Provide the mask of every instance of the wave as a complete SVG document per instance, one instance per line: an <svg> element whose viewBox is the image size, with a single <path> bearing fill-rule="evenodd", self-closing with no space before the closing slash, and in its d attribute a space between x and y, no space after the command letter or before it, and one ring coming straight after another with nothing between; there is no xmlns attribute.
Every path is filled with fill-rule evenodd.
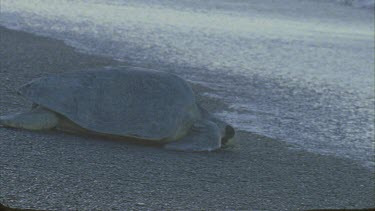
<svg viewBox="0 0 375 211"><path fill-rule="evenodd" d="M339 3L351 6L358 8L373 9L374 9L375 1L375 0L333 0Z"/></svg>

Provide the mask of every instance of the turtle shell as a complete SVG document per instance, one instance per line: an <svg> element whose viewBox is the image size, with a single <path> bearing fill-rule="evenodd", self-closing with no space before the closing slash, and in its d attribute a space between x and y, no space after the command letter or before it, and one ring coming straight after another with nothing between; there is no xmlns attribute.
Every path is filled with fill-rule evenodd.
<svg viewBox="0 0 375 211"><path fill-rule="evenodd" d="M40 78L32 81L20 88L19 93L33 102L62 115L87 130L103 134L139 138L149 140L169 141L185 134L195 119L200 118L193 91L187 82L175 75L163 72L133 67L121 67L123 68L73 72Z"/></svg>

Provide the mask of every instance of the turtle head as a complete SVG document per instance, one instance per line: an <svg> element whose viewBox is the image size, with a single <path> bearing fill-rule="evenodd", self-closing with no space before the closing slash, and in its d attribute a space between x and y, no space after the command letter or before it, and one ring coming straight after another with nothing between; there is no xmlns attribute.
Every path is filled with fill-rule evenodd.
<svg viewBox="0 0 375 211"><path fill-rule="evenodd" d="M235 139L235 130L231 125L220 119L212 115L208 118L213 122L216 123L220 131L221 135L221 147L224 148L232 147L234 145Z"/></svg>
<svg viewBox="0 0 375 211"><path fill-rule="evenodd" d="M229 147L234 145L235 137L234 139L235 132L234 128L231 125L227 124L223 130L223 135L221 139L222 148L223 147Z"/></svg>
<svg viewBox="0 0 375 211"><path fill-rule="evenodd" d="M220 131L221 139L221 147L224 148L234 146L235 142L235 129L229 124L222 120L211 114L205 109L199 105L198 106L198 107L202 115L202 117L207 119L215 123L218 127Z"/></svg>

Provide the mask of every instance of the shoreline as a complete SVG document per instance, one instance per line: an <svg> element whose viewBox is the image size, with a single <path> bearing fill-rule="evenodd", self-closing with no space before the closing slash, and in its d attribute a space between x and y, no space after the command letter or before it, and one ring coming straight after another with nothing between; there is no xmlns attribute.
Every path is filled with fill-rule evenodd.
<svg viewBox="0 0 375 211"><path fill-rule="evenodd" d="M144 146L98 138L71 135L55 131L45 132L34 132L0 127L0 160L1 175L0 199L12 207L39 209L117 209L123 208L140 210L151 209L195 210L199 209L232 210L252 210L256 209L279 210L296 210L334 208L366 208L375 207L374 196L374 176L370 170L351 160L317 154L298 149L294 151L287 143L243 131L237 131L237 146L233 149L207 153L185 153L169 151L156 147ZM79 53L72 47L66 45L61 41L0 27L0 84L0 115L28 109L31 104L16 94L17 88L30 80L45 75L82 69L109 66L124 65L124 63L107 58ZM198 100L210 111L225 109L225 104L200 95L206 87L194 85Z"/></svg>

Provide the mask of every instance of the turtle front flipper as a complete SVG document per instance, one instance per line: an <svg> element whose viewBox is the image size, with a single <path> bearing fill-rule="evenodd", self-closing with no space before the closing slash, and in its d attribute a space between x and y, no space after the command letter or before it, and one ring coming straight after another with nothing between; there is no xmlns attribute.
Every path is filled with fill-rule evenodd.
<svg viewBox="0 0 375 211"><path fill-rule="evenodd" d="M6 127L21 128L31 130L42 130L51 129L57 126L59 119L57 115L53 112L46 109L39 107L37 107L32 109L32 110L28 112L12 114L3 116L0 116L0 125L2 125Z"/></svg>
<svg viewBox="0 0 375 211"><path fill-rule="evenodd" d="M167 149L181 151L212 151L217 149L221 147L221 133L219 127L215 123L208 120L201 120L201 121L194 123L186 136L174 142L169 143L164 146Z"/></svg>

